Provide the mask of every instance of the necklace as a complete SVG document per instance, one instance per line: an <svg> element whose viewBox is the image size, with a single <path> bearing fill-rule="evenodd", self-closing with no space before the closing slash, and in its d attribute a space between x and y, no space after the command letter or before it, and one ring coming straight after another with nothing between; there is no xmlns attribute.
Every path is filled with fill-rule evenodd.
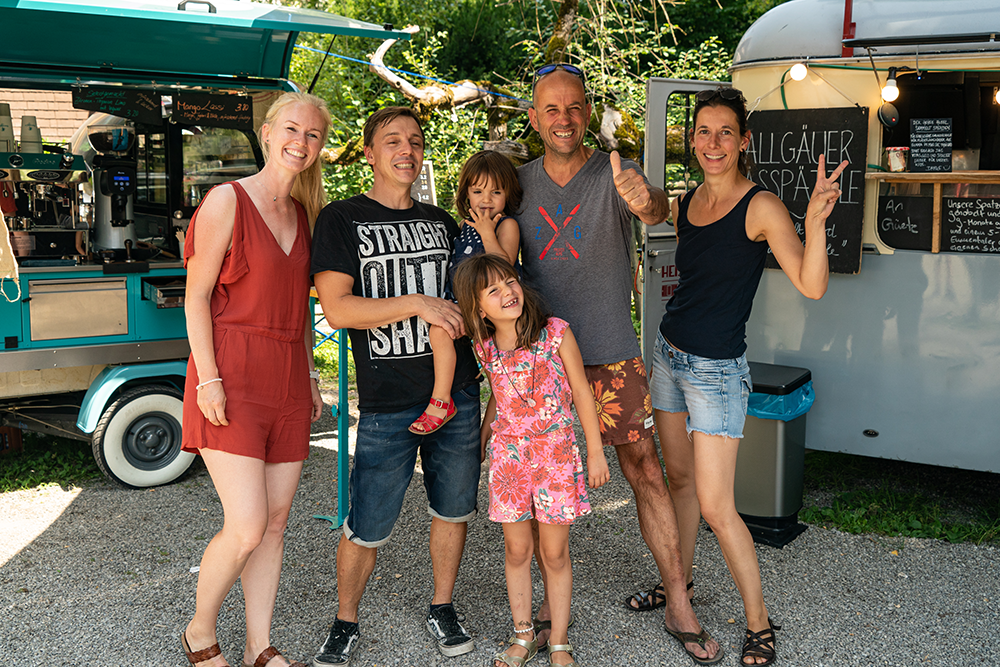
<svg viewBox="0 0 1000 667"><path fill-rule="evenodd" d="M269 194L268 189L262 182L259 182L257 177L255 176L253 180L259 187L265 191L265 194ZM272 201L275 202L279 199L288 199L291 195L282 196L280 197L276 195L272 195Z"/></svg>
<svg viewBox="0 0 1000 667"><path fill-rule="evenodd" d="M535 402L533 397L535 393L535 381L534 370L537 351L533 345L531 369L531 391L529 395L530 398L525 398L518 389L516 384L513 378L511 378L503 362L502 351L497 346L498 360L502 371L507 378L509 384L514 390L523 403L534 408Z"/></svg>

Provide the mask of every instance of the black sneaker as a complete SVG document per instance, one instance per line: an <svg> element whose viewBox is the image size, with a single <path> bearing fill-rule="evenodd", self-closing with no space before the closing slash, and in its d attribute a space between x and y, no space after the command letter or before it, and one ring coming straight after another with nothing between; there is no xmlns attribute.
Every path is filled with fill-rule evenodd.
<svg viewBox="0 0 1000 667"><path fill-rule="evenodd" d="M328 637L318 653L311 662L316 667L341 667L348 664L352 650L360 639L360 633L357 625L345 622L337 618L331 628Z"/></svg>
<svg viewBox="0 0 1000 667"><path fill-rule="evenodd" d="M453 657L470 652L474 649L474 642L461 625L453 606L449 604L431 611L427 617L427 629L430 635L437 641L440 652L447 657Z"/></svg>

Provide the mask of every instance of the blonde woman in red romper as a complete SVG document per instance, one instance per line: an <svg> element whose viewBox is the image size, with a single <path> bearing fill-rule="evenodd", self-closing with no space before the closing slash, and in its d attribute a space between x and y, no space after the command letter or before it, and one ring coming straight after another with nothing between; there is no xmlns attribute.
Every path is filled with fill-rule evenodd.
<svg viewBox="0 0 1000 667"><path fill-rule="evenodd" d="M282 563L284 529L309 445L310 424L321 415L322 403L315 379L312 356L312 322L308 309L311 225L325 201L317 158L326 141L330 118L324 102L312 96L289 92L272 104L259 134L267 165L256 175L212 189L193 216L183 252L187 269L186 318L191 351L186 380L183 419L183 449L202 455L224 508L224 525L208 545L201 561L194 617L180 636L189 663L201 667L229 665L222 655L215 635L220 606L237 578L241 578L246 605L245 665L283 667L289 663L270 644L269 634Z"/></svg>

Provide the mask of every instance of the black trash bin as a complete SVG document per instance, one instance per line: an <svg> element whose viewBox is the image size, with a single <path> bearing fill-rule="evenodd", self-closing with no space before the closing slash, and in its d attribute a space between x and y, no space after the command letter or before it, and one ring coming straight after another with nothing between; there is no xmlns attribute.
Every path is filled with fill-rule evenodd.
<svg viewBox="0 0 1000 667"><path fill-rule="evenodd" d="M756 542L779 548L789 543L806 529L806 525L798 523L797 515L802 506L806 420L806 415L802 414L787 421L780 419L764 419L748 414L737 462L735 485L735 497L736 507ZM811 373L808 369L755 362L749 362L754 393L776 396L789 397L798 392L811 391Z"/></svg>

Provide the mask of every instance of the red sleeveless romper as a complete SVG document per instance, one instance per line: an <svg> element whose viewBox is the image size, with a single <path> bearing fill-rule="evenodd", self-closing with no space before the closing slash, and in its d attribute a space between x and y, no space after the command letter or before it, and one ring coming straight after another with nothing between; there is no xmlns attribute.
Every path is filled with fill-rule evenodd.
<svg viewBox="0 0 1000 667"><path fill-rule="evenodd" d="M260 459L270 463L301 461L308 457L312 404L305 337L310 283L310 232L303 206L294 200L299 228L290 253L286 256L247 193L238 183L230 183L238 197L231 249L227 251L210 301L216 361L227 398L225 411L229 426L214 426L205 418L197 404L198 375L192 354L188 362L183 410L182 450L194 453L207 448ZM185 265L194 252L196 211L187 230L184 252Z"/></svg>

